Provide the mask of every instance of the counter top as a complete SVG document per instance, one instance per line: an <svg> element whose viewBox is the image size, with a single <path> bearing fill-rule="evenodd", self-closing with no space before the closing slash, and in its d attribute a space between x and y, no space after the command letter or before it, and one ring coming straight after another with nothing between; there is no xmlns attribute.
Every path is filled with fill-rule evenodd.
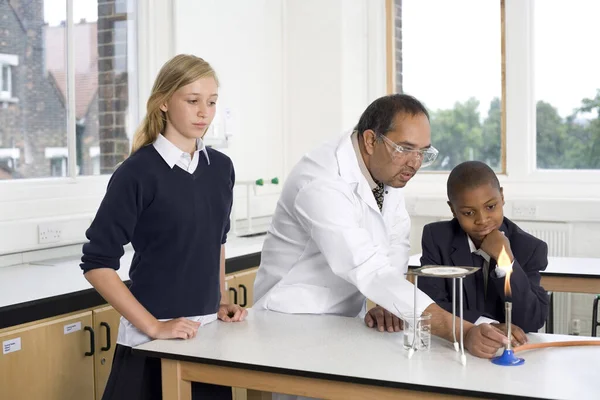
<svg viewBox="0 0 600 400"><path fill-rule="evenodd" d="M600 279L600 258L570 257L556 257L550 256L548 259L548 264L546 270L539 272L543 276L553 276L576 277L596 279ZM409 262L409 267L414 268L421 267L420 260L422 253L410 256Z"/></svg>
<svg viewBox="0 0 600 400"><path fill-rule="evenodd" d="M527 351L517 354L525 359L524 365L513 367L498 366L485 359L476 358L468 354L466 367L461 365L459 357L448 342L433 336L430 352L416 352L410 361L402 345L403 333L381 333L366 327L361 319L319 315L297 315L251 310L246 321L239 323L223 323L217 321L200 328L195 338L188 340L157 340L135 347L134 352L148 356L302 377L369 385L482 398L590 399L597 399L598 364L600 346L551 348ZM528 335L531 343L575 340L589 340L593 338L533 333ZM252 345L234 345L247 342Z"/></svg>
<svg viewBox="0 0 600 400"><path fill-rule="evenodd" d="M0 329L24 323L80 310L106 303L85 278L79 266L80 257L66 257L33 263L10 266L0 268ZM253 237L243 238L231 238L226 244L226 274L258 266L260 262L260 253L265 235ZM130 249L125 252L120 262L121 266L117 273L125 283L129 283L129 269L134 252Z"/></svg>

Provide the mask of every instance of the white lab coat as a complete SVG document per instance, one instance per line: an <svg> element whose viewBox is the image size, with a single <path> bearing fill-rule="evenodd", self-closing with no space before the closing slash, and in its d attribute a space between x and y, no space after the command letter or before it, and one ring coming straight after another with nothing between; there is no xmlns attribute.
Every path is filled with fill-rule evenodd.
<svg viewBox="0 0 600 400"><path fill-rule="evenodd" d="M406 280L409 252L410 219L406 209L402 189L387 187L381 213L367 181L361 172L349 133L341 138L328 143L303 157L294 168L286 181L263 246L260 265L254 285L255 308L287 313L330 314L352 317L363 316L366 297L397 315L414 311L414 286ZM425 293L417 291L417 312L420 313L433 302Z"/></svg>

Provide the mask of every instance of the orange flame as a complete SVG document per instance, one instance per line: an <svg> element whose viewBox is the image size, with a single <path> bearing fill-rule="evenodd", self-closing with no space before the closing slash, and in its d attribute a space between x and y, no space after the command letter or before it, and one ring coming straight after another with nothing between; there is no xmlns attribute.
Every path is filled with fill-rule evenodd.
<svg viewBox="0 0 600 400"><path fill-rule="evenodd" d="M512 264L510 258L505 250L504 246L503 246L498 258L497 263L498 267L505 272L505 284L504 289L506 297L511 297L512 295L510 284L510 279L512 271Z"/></svg>

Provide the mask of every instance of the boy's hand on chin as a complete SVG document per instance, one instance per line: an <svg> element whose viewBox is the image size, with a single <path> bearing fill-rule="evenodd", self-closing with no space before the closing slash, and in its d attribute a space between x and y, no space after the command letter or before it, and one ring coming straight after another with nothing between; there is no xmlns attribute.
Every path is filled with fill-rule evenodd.
<svg viewBox="0 0 600 400"><path fill-rule="evenodd" d="M513 256L509 240L504 234L504 233L496 229L486 235L481 244L480 248L492 257L497 261L503 248L504 248L511 262L513 261L514 256Z"/></svg>

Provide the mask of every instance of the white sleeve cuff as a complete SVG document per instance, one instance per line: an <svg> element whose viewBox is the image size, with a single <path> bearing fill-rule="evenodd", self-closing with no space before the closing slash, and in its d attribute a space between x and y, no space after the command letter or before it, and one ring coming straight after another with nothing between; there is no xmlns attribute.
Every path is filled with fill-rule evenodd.
<svg viewBox="0 0 600 400"><path fill-rule="evenodd" d="M482 316L481 315L475 323L475 325L479 325L485 323L491 324L492 323L499 323L498 321Z"/></svg>
<svg viewBox="0 0 600 400"><path fill-rule="evenodd" d="M502 269L497 266L496 267L494 271L495 275L497 278L501 278L505 276L506 274L506 272ZM513 262L511 264L511 270L512 270L514 263L514 259Z"/></svg>

